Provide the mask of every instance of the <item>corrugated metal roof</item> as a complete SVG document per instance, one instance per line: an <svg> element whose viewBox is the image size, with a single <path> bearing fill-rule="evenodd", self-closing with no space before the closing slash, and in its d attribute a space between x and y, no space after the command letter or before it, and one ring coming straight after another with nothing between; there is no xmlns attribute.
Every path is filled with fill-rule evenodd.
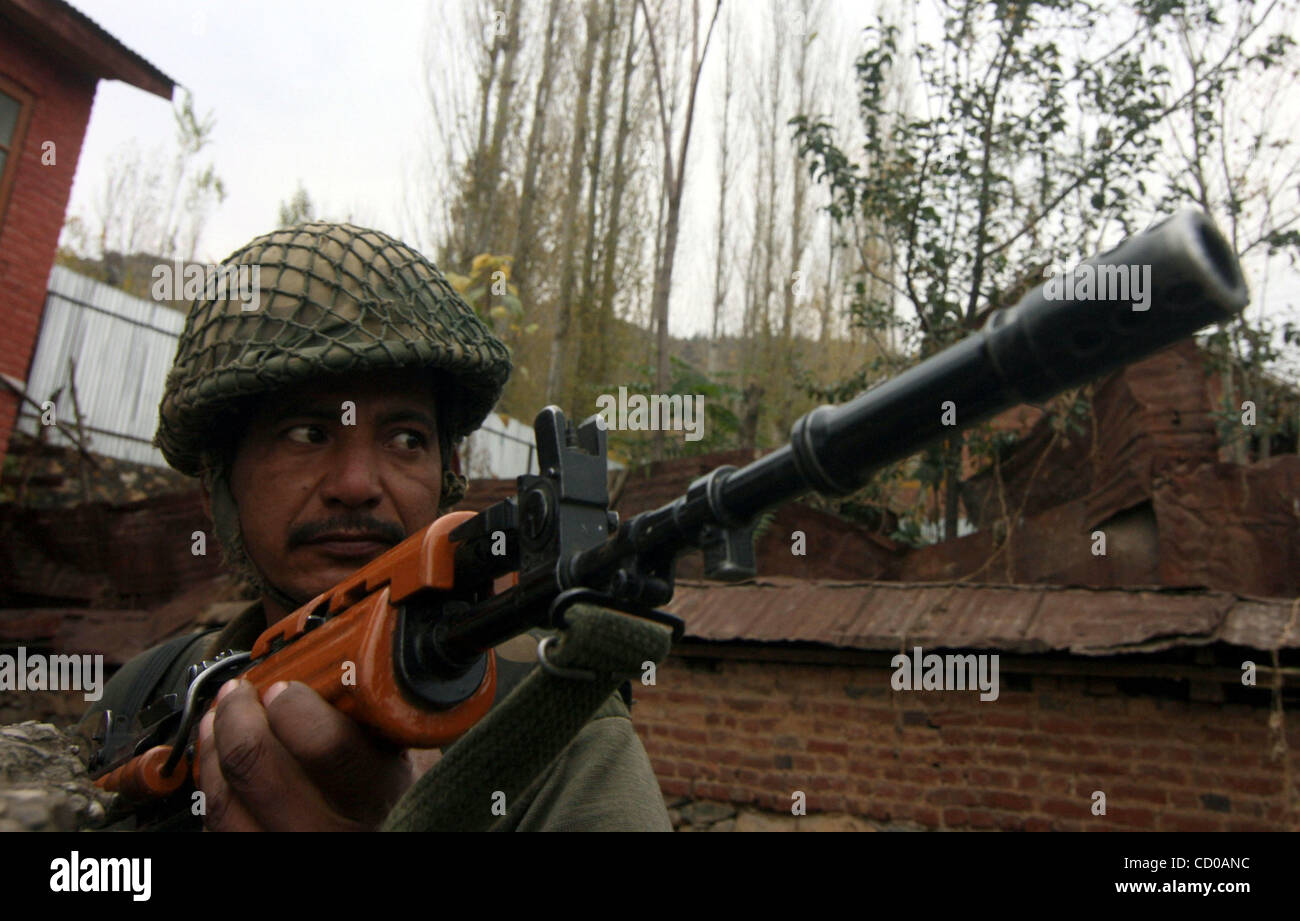
<svg viewBox="0 0 1300 921"><path fill-rule="evenodd" d="M95 60L109 64L107 70L96 68L93 72L101 78L121 80L170 100L176 82L139 54L127 46L88 16L64 0L4 0L0 5L0 13L11 18L45 42L56 43L56 47L65 47L72 53L81 52L72 60L84 67L93 66L86 58L88 50ZM106 61L99 49L108 54Z"/></svg>
<svg viewBox="0 0 1300 921"><path fill-rule="evenodd" d="M673 602L665 607L687 620L686 637L699 640L774 643L809 642L836 648L867 650L896 650L914 645L930 648L994 649L1020 653L1063 652L1085 655L1148 652L1218 641L1261 649L1300 648L1300 599L1253 599L1221 591L1151 588L1101 589L1047 586L996 586L950 583L898 583L832 582L773 577L731 586L708 582L679 582Z"/></svg>

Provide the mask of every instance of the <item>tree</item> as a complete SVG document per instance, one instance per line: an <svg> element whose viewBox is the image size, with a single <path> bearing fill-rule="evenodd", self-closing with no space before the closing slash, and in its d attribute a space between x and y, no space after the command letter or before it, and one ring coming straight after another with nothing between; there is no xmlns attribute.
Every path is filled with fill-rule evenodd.
<svg viewBox="0 0 1300 921"><path fill-rule="evenodd" d="M1135 230L1152 209L1153 165L1161 145L1158 128L1222 73L1222 61L1206 69L1184 93L1171 93L1169 72L1156 48L1169 27L1161 12L1168 4L1139 4L1137 10L1100 11L1085 3L978 2L967 0L938 7L943 26L937 45L925 41L914 17L910 54L900 51L899 25L879 19L867 32L867 45L856 64L860 116L866 136L859 165L834 142L834 127L824 119L799 116L792 123L811 175L831 190L830 214L839 223L870 219L868 243L889 251L888 269L862 268L883 292L858 303L863 317L890 323L895 297L910 309L910 331L919 356L929 355L980 326L986 314L1048 266L1093 254L1113 229ZM944 495L944 535L957 535L960 468L964 438L956 436L926 457L931 487ZM925 112L899 116L889 105L890 78L896 69L908 69L917 79ZM1241 54L1242 36L1231 39L1228 58ZM1098 36L1112 37L1098 49Z"/></svg>
<svg viewBox="0 0 1300 921"><path fill-rule="evenodd" d="M1300 75L1300 59L1294 39L1297 9L1241 3L1225 6L1187 5L1164 13L1171 27L1172 79L1179 89L1193 88L1188 106L1171 117L1169 141L1160 158L1160 170L1170 179L1160 205L1165 212L1189 201L1215 217L1251 279L1256 308L1207 336L1211 368L1220 374L1223 400L1218 412L1220 438L1234 462L1247 463L1252 453L1268 458L1274 444L1295 444L1300 420L1300 406L1294 393L1277 379L1279 371L1294 379L1300 369L1300 323L1268 315L1270 257L1286 255L1293 264L1300 251L1300 162L1291 125L1273 114L1284 110ZM1256 408L1254 425L1242 425L1242 404L1248 399ZM1251 36L1247 46L1234 41L1236 36Z"/></svg>
<svg viewBox="0 0 1300 921"><path fill-rule="evenodd" d="M315 208L303 184L299 181L297 188L289 200L281 202L278 208L277 227L286 228L316 220L316 213Z"/></svg>
<svg viewBox="0 0 1300 921"><path fill-rule="evenodd" d="M673 138L664 86L666 78L656 42L654 22L643 0L639 0L646 19L662 133L666 212L666 219L663 242L656 268L652 308L656 332L656 386L662 393L669 382L668 325L668 299L671 287L680 220L682 194L685 187L685 173L700 74L721 6L721 0L717 1L701 46L699 38L699 0L693 0L690 68L690 78L685 116L675 158L673 152Z"/></svg>
<svg viewBox="0 0 1300 921"><path fill-rule="evenodd" d="M144 252L164 258L185 257L193 261L210 212L225 199L225 184L211 163L199 163L199 155L211 142L217 121L211 111L200 117L196 112L192 95L187 90L172 109L176 128L175 149L170 156L160 151L146 157L137 140L128 141L110 156L104 183L93 201L93 219L79 215L68 219L69 243L83 256L103 256L111 251L127 255Z"/></svg>
<svg viewBox="0 0 1300 921"><path fill-rule="evenodd" d="M597 26L599 10L596 0L588 0L584 13L586 36L581 67L578 72L578 92L575 116L575 124L568 166L568 186L563 205L562 224L564 231L557 319L552 339L546 393L548 404L560 401L564 378L564 364L570 328L577 277L578 207L583 184L583 169L586 146L592 69L601 33Z"/></svg>

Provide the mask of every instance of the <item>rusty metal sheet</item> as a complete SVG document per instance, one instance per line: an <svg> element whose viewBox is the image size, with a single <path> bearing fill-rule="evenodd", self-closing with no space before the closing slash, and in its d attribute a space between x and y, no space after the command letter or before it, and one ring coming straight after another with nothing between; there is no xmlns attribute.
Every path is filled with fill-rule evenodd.
<svg viewBox="0 0 1300 921"><path fill-rule="evenodd" d="M699 640L771 643L807 642L838 648L893 651L913 644L933 648L981 648L1023 653L1055 651L1086 655L1153 652L1178 646L1220 641L1265 648L1300 647L1300 624L1286 631L1297 605L1290 599L1243 599L1228 592L1148 589L1104 589L956 584L850 583L771 578L735 586L681 581L670 610L687 620L686 636Z"/></svg>
<svg viewBox="0 0 1300 921"><path fill-rule="evenodd" d="M1234 605L1219 635L1222 642L1258 649L1292 648L1300 645L1300 597L1288 604L1256 599L1241 599Z"/></svg>
<svg viewBox="0 0 1300 921"><path fill-rule="evenodd" d="M1101 591L1087 590L1048 590L1043 591L1043 602L1033 631L1048 648L1065 649L1081 654L1108 654L1127 651L1149 652L1184 644L1194 639L1204 641L1213 636L1235 600L1233 596L1219 592L1173 593L1125 589Z"/></svg>
<svg viewBox="0 0 1300 921"><path fill-rule="evenodd" d="M945 599L925 612L909 626L906 641L929 647L1016 649L1020 651L1040 651L1043 647L1030 641L1030 629L1043 597L1041 592L1013 587L990 587L972 591L968 587L954 585Z"/></svg>

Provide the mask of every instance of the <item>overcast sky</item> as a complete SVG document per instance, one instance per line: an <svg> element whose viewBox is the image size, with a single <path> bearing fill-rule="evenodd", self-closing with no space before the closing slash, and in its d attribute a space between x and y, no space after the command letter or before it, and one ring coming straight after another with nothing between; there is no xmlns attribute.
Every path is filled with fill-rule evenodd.
<svg viewBox="0 0 1300 921"><path fill-rule="evenodd" d="M226 184L228 200L213 212L200 243L199 258L215 262L276 224L278 206L302 181L323 214L343 217L402 236L407 179L422 156L421 139L429 112L422 83L423 56L431 15L430 0L378 0L371 2L262 0L185 0L71 0L75 6L194 95L199 113L216 112L214 143L204 152ZM168 102L120 82L102 81L99 87L78 167L68 213L92 213L92 201L113 152L132 139L173 149L174 125ZM695 221L685 214L671 322L678 335L704 329L708 299L690 295L711 288L712 213L700 203L708 216ZM715 142L706 117L691 148L692 167L687 186L692 202L716 202ZM836 38L850 56L875 4L866 0L832 0ZM1279 308L1300 302L1296 272L1274 280L1269 299ZM711 104L713 94L706 84L701 91L702 106ZM712 63L721 58L721 45L709 48ZM734 9L756 12L757 3L747 2Z"/></svg>
<svg viewBox="0 0 1300 921"><path fill-rule="evenodd" d="M405 167L418 152L418 132L413 129L424 108L420 66L428 4L419 0L383 0L375 3L259 2L252 0L177 3L173 0L75 0L74 5L194 95L199 113L214 110L217 120L214 142L205 152L226 184L228 199L214 213L200 245L200 255L216 260L275 226L278 204L291 196L300 180L329 211L351 212L359 222L389 228L398 220ZM110 154L131 138L171 145L175 130L169 104L162 99L114 80L100 83L75 182L70 211L88 207Z"/></svg>
<svg viewBox="0 0 1300 921"><path fill-rule="evenodd" d="M426 42L436 3L457 4L457 0L387 0L362 5L350 0L306 2L238 0L220 3L166 0L74 0L73 5L195 95L198 113L216 112L214 143L203 152L224 182L229 197L212 215L200 243L199 258L217 262L255 236L274 229L279 203L291 197L301 179L321 214L337 219L350 214L355 222L403 237L403 196L424 155L421 142L429 115L422 74ZM174 129L170 106L160 98L118 82L101 82L79 164L68 213L89 213L111 154L133 138L171 147ZM692 144L691 172L673 295L671 321L675 334L704 330L709 299L688 296L712 285L705 247L712 248L713 216L703 204L717 202L708 119L700 117ZM832 2L835 14L855 33L867 22L870 4ZM707 108L713 97L707 83L701 88L701 105ZM691 221L691 210L709 214L703 221ZM700 189L699 182L715 188L711 196ZM716 41L709 58L722 58Z"/></svg>

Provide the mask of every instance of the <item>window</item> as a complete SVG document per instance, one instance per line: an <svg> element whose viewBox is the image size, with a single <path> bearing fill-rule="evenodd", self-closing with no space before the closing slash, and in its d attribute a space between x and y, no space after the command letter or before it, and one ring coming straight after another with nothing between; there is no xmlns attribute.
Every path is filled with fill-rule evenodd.
<svg viewBox="0 0 1300 921"><path fill-rule="evenodd" d="M23 143L27 120L31 111L32 96L13 83L0 75L0 222L4 218Z"/></svg>

